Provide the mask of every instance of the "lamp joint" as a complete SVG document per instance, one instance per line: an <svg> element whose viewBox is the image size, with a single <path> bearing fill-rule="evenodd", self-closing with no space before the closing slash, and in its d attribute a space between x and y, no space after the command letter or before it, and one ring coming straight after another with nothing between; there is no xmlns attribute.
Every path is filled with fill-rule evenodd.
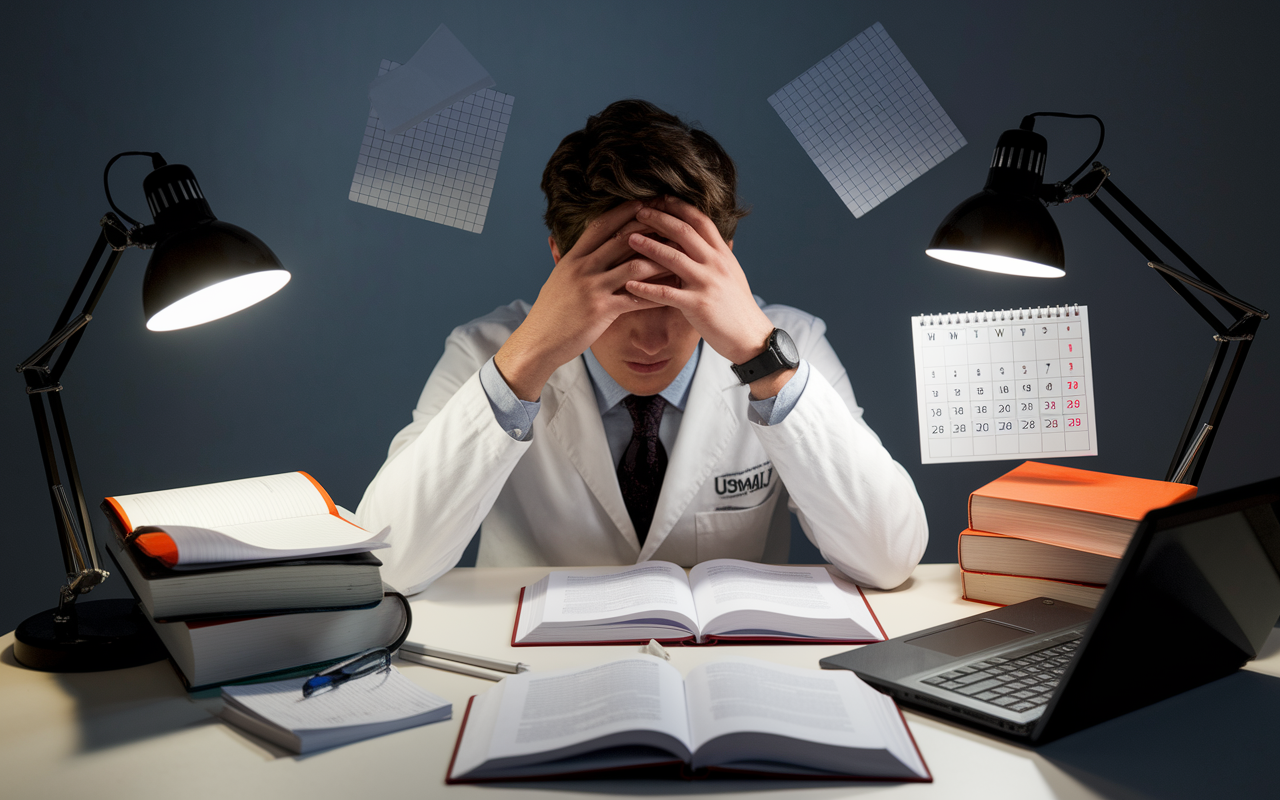
<svg viewBox="0 0 1280 800"><path fill-rule="evenodd" d="M107 212L100 221L109 245L114 251L122 251L130 247L136 247L140 249L153 249L159 238L155 225L144 226L140 225L128 229L113 212Z"/></svg>
<svg viewBox="0 0 1280 800"><path fill-rule="evenodd" d="M62 391L63 387L61 383L56 383L50 386L40 387L36 388L28 387L26 389L27 394L31 395L34 394L52 392L58 392Z"/></svg>

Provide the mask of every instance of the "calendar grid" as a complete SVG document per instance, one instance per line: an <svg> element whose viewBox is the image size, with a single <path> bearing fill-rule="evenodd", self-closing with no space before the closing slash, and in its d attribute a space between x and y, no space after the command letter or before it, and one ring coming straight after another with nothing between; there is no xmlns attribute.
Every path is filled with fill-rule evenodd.
<svg viewBox="0 0 1280 800"><path fill-rule="evenodd" d="M911 318L916 377L922 460L923 464L1097 455L1097 418L1094 397L1087 306L1069 305L993 311L923 314Z"/></svg>

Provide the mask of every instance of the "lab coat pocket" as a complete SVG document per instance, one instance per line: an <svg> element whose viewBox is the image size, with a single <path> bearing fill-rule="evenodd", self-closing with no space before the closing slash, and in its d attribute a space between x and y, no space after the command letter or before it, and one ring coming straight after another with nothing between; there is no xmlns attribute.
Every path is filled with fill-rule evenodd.
<svg viewBox="0 0 1280 800"><path fill-rule="evenodd" d="M751 508L699 512L695 513L696 555L698 562L719 558L733 558L759 562L763 557L767 541L774 509L779 493L775 491L765 501Z"/></svg>

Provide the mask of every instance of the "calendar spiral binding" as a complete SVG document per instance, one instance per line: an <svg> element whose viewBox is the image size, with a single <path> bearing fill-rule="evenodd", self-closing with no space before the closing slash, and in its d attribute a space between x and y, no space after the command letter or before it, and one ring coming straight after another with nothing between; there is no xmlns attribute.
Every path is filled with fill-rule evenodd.
<svg viewBox="0 0 1280 800"><path fill-rule="evenodd" d="M1060 319L1080 316L1080 304L1063 305L990 311L958 312L939 314L919 314L919 327L982 323L989 322L1011 322L1036 319Z"/></svg>

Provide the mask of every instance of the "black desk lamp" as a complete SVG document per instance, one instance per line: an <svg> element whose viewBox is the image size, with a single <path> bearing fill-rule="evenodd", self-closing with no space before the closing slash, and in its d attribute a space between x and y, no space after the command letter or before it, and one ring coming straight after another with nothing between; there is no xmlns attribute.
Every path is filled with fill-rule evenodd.
<svg viewBox="0 0 1280 800"><path fill-rule="evenodd" d="M1040 112L1024 117L1019 129L1005 131L998 139L984 190L960 203L941 223L925 251L931 257L968 267L1029 277L1060 277L1066 273L1062 238L1046 207L1084 197L1134 246L1160 275L1214 329L1215 351L1165 479L1196 484L1260 321L1269 314L1231 295L1113 184L1110 171L1094 159L1100 151L1106 130L1097 116ZM1089 158L1063 182L1043 184L1047 140L1032 130L1035 116L1091 118L1100 124L1099 143ZM1194 274L1194 278L1170 267L1096 195L1103 189ZM1222 323L1187 287L1209 294L1230 316L1230 323ZM1209 402L1211 393L1233 344L1236 350L1210 413L1198 428ZM1070 183L1092 163L1092 168L1075 184Z"/></svg>
<svg viewBox="0 0 1280 800"><path fill-rule="evenodd" d="M162 659L165 651L131 600L106 600L76 604L77 598L105 580L110 574L101 568L61 400L61 377L124 250L130 247L153 250L143 281L143 306L149 330L174 330L208 322L239 311L277 292L291 277L265 243L241 228L216 220L192 171L184 165L168 165L158 153L129 151L111 158L104 171L107 200L113 210L100 219L101 234L47 341L16 368L25 376L68 581L61 587L58 607L26 619L15 631L14 657L27 667L58 672L92 671L132 666ZM114 205L107 180L112 163L126 155L151 156L154 170L144 179L143 188L155 224L143 226ZM72 316L108 246L111 252L81 311ZM64 484L58 462L59 452L69 485ZM50 432L50 415L57 435L57 450ZM61 347L56 363L49 364Z"/></svg>

